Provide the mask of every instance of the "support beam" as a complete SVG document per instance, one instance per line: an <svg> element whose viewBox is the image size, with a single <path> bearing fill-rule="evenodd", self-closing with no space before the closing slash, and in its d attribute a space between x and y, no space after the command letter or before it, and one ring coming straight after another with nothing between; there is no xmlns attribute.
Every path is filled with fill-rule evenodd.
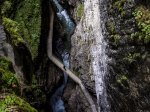
<svg viewBox="0 0 150 112"><path fill-rule="evenodd" d="M79 80L81 79L76 76L78 75L76 75L71 71L69 70L71 69L65 68L64 70L64 66L62 62L54 56L53 57L52 50L52 46L53 30L54 14L54 12L50 4L50 15L51 13L50 18L50 24L49 33L47 47L47 53L50 60L64 72L67 74L68 74L69 77L79 85L84 95L87 99L87 100L89 103L91 107L92 111L93 112L97 112L96 107L92 98L89 93L86 89L84 85L83 85L81 80Z"/></svg>

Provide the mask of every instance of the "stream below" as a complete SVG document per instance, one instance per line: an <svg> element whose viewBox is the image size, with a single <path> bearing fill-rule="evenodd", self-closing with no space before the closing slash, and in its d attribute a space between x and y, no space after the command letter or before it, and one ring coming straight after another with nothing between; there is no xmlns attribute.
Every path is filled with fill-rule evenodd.
<svg viewBox="0 0 150 112"><path fill-rule="evenodd" d="M73 32L75 28L75 24L73 22L70 18L66 10L61 6L57 0L52 0L53 5L59 21L63 27L64 29L64 37L66 41L62 41L62 43L61 44L65 47L61 48L55 48L58 49L58 51L58 52L61 56L62 60L63 60L64 68L69 68L69 54L71 42L70 39L71 41L71 35ZM64 91L64 90L66 86L68 78L68 76L64 71L63 76L64 76L63 83L59 86L51 97L50 100L50 102L53 112L66 112L64 104L64 100L63 102L62 98ZM55 45L59 47L61 46L57 45ZM59 45L59 42L55 42L58 43ZM59 50L59 49L61 49L63 50Z"/></svg>

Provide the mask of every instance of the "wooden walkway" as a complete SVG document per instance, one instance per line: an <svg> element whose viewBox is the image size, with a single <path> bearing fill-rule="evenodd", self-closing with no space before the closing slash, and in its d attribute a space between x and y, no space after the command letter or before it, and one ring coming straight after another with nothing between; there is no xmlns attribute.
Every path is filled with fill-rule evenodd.
<svg viewBox="0 0 150 112"><path fill-rule="evenodd" d="M52 54L52 46L53 30L54 14L54 12L50 4L50 15L51 13L50 18L50 26L48 39L47 43L48 41L47 46L47 53L50 60L64 72L67 74L68 74L69 77L79 85L84 95L87 99L87 100L89 103L91 107L92 111L93 112L97 112L96 107L92 98L89 93L86 89L81 80L79 79L81 78L76 77L78 76L74 74L70 69L66 68L64 68L64 64L57 58Z"/></svg>

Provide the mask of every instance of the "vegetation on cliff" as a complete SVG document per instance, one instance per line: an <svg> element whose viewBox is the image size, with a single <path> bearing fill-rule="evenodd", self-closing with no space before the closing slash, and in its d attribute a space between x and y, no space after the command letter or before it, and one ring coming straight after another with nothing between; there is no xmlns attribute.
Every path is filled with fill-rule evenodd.
<svg viewBox="0 0 150 112"><path fill-rule="evenodd" d="M4 0L3 4L2 5L1 13L3 18L4 25L6 29L9 32L14 43L14 45L16 45L20 42L22 42L26 44L26 45L30 50L33 57L34 59L37 55L37 53L39 42L39 40L41 28L41 1L39 0L26 0L18 1L20 0L15 1L11 0Z"/></svg>
<svg viewBox="0 0 150 112"><path fill-rule="evenodd" d="M137 32L133 35L131 36L138 36L136 37L140 40L143 40L145 44L146 43L149 43L150 41L150 10L147 8L145 7L147 6L141 5L137 7L136 8L133 14L134 14L137 24L137 25L139 28L139 32Z"/></svg>
<svg viewBox="0 0 150 112"><path fill-rule="evenodd" d="M16 96L17 95L11 94L0 94L0 112L9 112L14 111L29 112L37 112L37 110L30 106L30 104L25 101L21 98Z"/></svg>
<svg viewBox="0 0 150 112"><path fill-rule="evenodd" d="M121 111L125 112L130 111L134 112L135 111L141 111L145 112L148 111L148 104L150 100L147 100L149 96L149 89L148 91L150 81L149 78L150 71L149 64L149 60L150 52L149 48L150 42L150 9L147 0L142 0L144 1L138 0L133 1L131 0L109 0L111 1L108 6L108 15L109 17L106 23L108 34L107 38L108 38L109 49L111 49L109 53L108 54L109 57L111 57L112 61L109 66L110 66L110 74L111 72L109 83L109 90L111 96L110 101L111 99L112 109L117 112ZM114 103L117 102L119 103Z"/></svg>
<svg viewBox="0 0 150 112"><path fill-rule="evenodd" d="M13 70L12 64L10 60L9 59L0 57L0 75L1 73L0 78L1 83L0 81L0 88L1 86L0 91L6 91L4 92L9 91L11 93L18 93L19 89L19 80L16 76Z"/></svg>
<svg viewBox="0 0 150 112"><path fill-rule="evenodd" d="M12 52L15 56L15 63L16 65L9 60L12 60L8 58L6 52L6 56L0 56L0 108L0 112L16 111L31 112L37 112L37 110L32 107L29 103L33 102L36 102L34 101L45 103L45 95L41 89L38 85L36 79L34 78L35 76L34 67L30 68L26 71L28 67L27 66L31 67L33 64L33 59L37 56L40 37L41 27L41 0L21 0L23 1L17 0L3 0L3 2L0 2L0 16L2 20L2 24L4 27L7 38L8 39L3 41L3 45L5 45L5 43L9 44L13 47L13 51L9 51ZM21 71L24 76L24 81L22 86L21 82L22 83L14 69L14 66L17 66L21 68ZM30 82L25 78L28 77L33 77L30 84L26 82ZM29 96L25 94L27 94L34 94ZM7 49L5 47L6 51L7 53ZM31 74L34 76L29 76ZM32 59L30 59L31 57L32 54ZM27 64L31 64L31 65L27 65ZM27 101L29 102L28 104Z"/></svg>

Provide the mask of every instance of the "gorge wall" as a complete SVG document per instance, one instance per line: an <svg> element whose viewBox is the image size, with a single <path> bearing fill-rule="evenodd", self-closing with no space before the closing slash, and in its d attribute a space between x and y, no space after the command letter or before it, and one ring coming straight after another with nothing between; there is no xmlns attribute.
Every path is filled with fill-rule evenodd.
<svg viewBox="0 0 150 112"><path fill-rule="evenodd" d="M103 5L102 9L104 17L102 17L103 23L106 29L107 30L103 29L103 34L108 44L106 53L110 59L107 60L108 64L108 75L106 78L106 84L108 95L108 101L110 102L111 110L113 112L148 112L149 110L149 84L150 80L149 79L150 75L149 70L150 66L149 61L149 34L149 5L148 1L142 1L134 0L136 1L128 0L107 0ZM88 41L88 37L85 36L86 32L90 32L90 28L84 33L84 26L83 22L86 18L85 17L84 1L71 1L67 2L74 8L70 11L77 24L77 27L73 36L72 37L72 46L71 57L72 69L76 71L79 75L86 86L96 100L96 97L94 81L91 77L92 75L92 68L90 62L90 52L89 47L93 44ZM84 99L79 88L73 89L75 85L71 83L66 90L65 95L66 99L69 100L67 107L71 111L86 111L84 112L90 111L88 108L88 104L86 103L86 99ZM71 91L70 94L67 92ZM145 30L143 29L148 28Z"/></svg>
<svg viewBox="0 0 150 112"><path fill-rule="evenodd" d="M71 68L83 82L93 99L97 107L97 95L95 85L95 81L92 63L93 62L92 57L91 47L95 41L92 36L98 33L98 37L103 37L106 59L104 63L107 65L107 71L102 83L104 89L101 89L107 94L101 94L100 105L102 112L149 112L150 108L150 31L150 4L148 0L100 0L98 6L100 10L94 10L93 18L90 12L91 7L95 0L59 0L60 3L67 11L72 20L76 23L76 28L71 38L70 64ZM4 0L0 2L0 81L0 111L4 112L7 111L39 112L48 111L52 112L49 100L63 81L63 72L48 59L46 46L49 29L49 25L51 14L49 7L53 7L48 0ZM62 98L64 102L66 111L71 112L91 112L91 109L79 86L69 78ZM63 43L65 40L64 30L55 12L53 38L54 36L53 47L53 53L63 62L60 52L68 45ZM97 61L104 60L104 57L99 56ZM97 20L102 19L99 25Z"/></svg>
<svg viewBox="0 0 150 112"><path fill-rule="evenodd" d="M107 37L110 48L108 54L112 59L109 67L110 71L109 82L108 88L110 101L111 101L112 111L117 112L148 112L150 108L149 107L149 101L150 103L149 95L150 97L149 91L149 87L150 79L149 81L150 76L150 72L149 70L150 66L149 55L149 40L150 38L149 33L150 35L149 28L150 23L145 21L149 21L149 3L145 1L129 0L117 0L113 1L109 0L108 3L108 15L107 24L106 24L108 32L108 36ZM144 30L143 29L147 28L148 29Z"/></svg>

